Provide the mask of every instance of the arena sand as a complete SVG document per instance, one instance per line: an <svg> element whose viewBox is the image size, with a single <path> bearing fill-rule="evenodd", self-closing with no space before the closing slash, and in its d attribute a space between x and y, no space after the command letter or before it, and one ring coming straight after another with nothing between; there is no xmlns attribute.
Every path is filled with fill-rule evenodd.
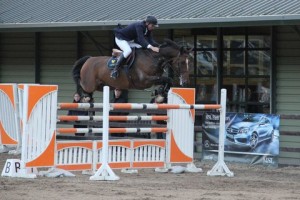
<svg viewBox="0 0 300 200"><path fill-rule="evenodd" d="M230 170L234 172L234 177L211 177L206 175L207 171L213 167L214 162L195 161L196 165L203 169L204 173L184 173L180 174L166 173L157 173L152 169L141 169L138 174L125 174L118 170L113 171L120 177L120 181L90 181L89 176L76 172L76 177L51 178L39 177L36 179L28 179L4 177L0 177L0 200L64 200L96 200L100 199L133 200L172 199L184 200L188 199L199 200L216 200L220 199L229 200L247 200L251 199L255 200L300 199L300 167L290 167L268 168L260 166L251 166L243 164L226 163ZM0 162L1 172L5 163L7 158L17 158L21 157L5 154L0 154Z"/></svg>

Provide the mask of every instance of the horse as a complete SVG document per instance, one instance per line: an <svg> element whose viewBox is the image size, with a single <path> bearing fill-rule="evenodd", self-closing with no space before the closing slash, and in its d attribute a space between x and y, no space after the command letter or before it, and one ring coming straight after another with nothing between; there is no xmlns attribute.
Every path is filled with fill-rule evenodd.
<svg viewBox="0 0 300 200"><path fill-rule="evenodd" d="M99 56L97 57L85 56L76 61L73 67L72 71L77 90L81 94L89 94L91 97L94 91L103 91L103 86L107 85L113 88L126 89L137 89L141 90L149 88L154 85L166 84L167 83L172 84L172 80L170 78L162 76L165 68L171 68L174 72L174 74L179 76L181 86L185 86L189 84L189 80L188 57L191 50L178 46L176 43L169 39L165 39L163 44L160 47L159 53L157 53L147 49L136 49L134 62L127 72L122 67L118 78L114 79L110 77L111 69L108 68L107 64L111 56Z"/></svg>

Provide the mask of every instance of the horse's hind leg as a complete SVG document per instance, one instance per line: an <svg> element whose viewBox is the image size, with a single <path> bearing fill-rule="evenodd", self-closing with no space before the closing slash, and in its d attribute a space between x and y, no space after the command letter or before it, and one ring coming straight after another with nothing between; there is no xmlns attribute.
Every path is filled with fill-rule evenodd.
<svg viewBox="0 0 300 200"><path fill-rule="evenodd" d="M83 78L80 83L80 84L82 88L82 96L88 96L92 98L93 96L93 92L96 90L95 85L94 85L92 80L88 81L85 80L85 78Z"/></svg>
<svg viewBox="0 0 300 200"><path fill-rule="evenodd" d="M92 83L85 84L87 83L81 81L82 93L83 96L88 96L92 98L93 96L94 90L95 92L95 87L89 85Z"/></svg>

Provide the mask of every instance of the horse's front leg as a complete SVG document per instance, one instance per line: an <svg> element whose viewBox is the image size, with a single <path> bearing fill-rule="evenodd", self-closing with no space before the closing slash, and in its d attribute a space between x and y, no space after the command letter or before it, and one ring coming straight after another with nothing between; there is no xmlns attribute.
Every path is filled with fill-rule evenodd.
<svg viewBox="0 0 300 200"><path fill-rule="evenodd" d="M172 85L173 81L171 78L163 76L150 76L149 75L148 80L152 80L150 81L152 82L156 85L163 84L168 84Z"/></svg>

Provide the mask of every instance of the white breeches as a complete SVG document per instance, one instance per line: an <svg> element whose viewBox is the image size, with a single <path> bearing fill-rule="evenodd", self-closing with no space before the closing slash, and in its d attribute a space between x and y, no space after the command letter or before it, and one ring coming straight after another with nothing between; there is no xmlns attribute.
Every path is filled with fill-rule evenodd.
<svg viewBox="0 0 300 200"><path fill-rule="evenodd" d="M142 46L136 43L135 43L132 41L121 40L115 37L115 41L118 46L123 52L123 56L126 58L130 55L132 51L131 47L134 48L134 47L139 48L143 47Z"/></svg>

